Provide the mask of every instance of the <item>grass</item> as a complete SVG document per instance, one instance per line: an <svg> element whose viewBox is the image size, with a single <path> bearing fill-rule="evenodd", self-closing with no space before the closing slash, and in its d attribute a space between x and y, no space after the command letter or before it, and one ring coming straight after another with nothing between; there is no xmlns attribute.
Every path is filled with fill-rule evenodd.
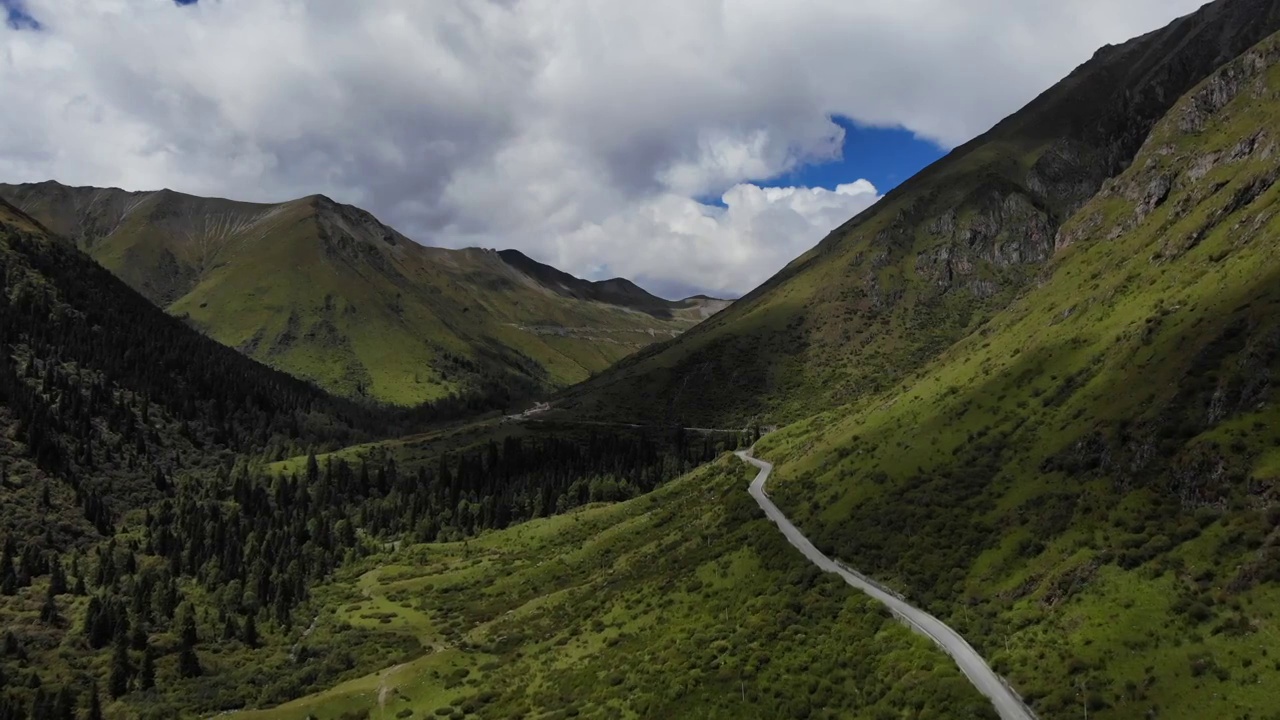
<svg viewBox="0 0 1280 720"><path fill-rule="evenodd" d="M879 606L809 566L761 514L745 491L752 473L736 459L728 457L642 498L616 505L595 506L458 543L408 546L371 558L345 572L326 593L335 616L414 636L424 647L424 655L272 709L238 714L247 719L373 717L783 717L989 717L990 708L939 650L891 619Z"/></svg>
<svg viewBox="0 0 1280 720"><path fill-rule="evenodd" d="M1273 569L1277 556L1277 398L1268 381L1280 367L1280 278L1271 241L1280 231L1277 137L1264 130L1253 152L1235 153L1241 139L1280 122L1280 40L1272 39L1259 50L1273 61L1201 130L1188 135L1178 121L1190 98L1157 127L1132 167L1068 222L1062 234L1075 242L1059 253L1039 284L916 372L884 391L784 429L761 442L760 454L778 463L773 496L821 547L905 592L958 627L1028 699L1042 717L1130 718L1273 717L1280 700L1280 663L1267 652L1274 647L1280 592ZM1167 199L1148 214L1137 210L1149 189L1165 176L1174 179ZM1190 172L1206 158L1219 159L1202 177Z"/></svg>
<svg viewBox="0 0 1280 720"><path fill-rule="evenodd" d="M94 227L114 228L104 237L80 237L81 245L101 263L160 306L185 319L219 342L338 394L398 405L413 405L483 386L500 385L518 395L560 388L585 379L640 348L681 333L699 321L696 309L676 308L667 319L613 305L567 297L522 275L491 250L445 250L420 246L355 209L312 198L272 206L188 196L170 192L133 195L119 191L101 191L90 211L66 199L86 190L47 185L44 195L21 186L6 191L23 193L23 204L57 231L75 237Z"/></svg>
<svg viewBox="0 0 1280 720"><path fill-rule="evenodd" d="M1055 252L1055 237L1065 221L1138 151L1138 145L1179 96L1216 70L1221 58L1242 52L1276 26L1237 9L1210 10L1099 54L1017 113L899 186L730 308L676 341L638 353L564 395L563 410L599 418L667 420L693 425L787 424L888 390L912 376L950 346L975 331L1036 283ZM1189 27L1218 44L1214 53L1180 40ZM1132 214L1133 202L1118 197L1110 208Z"/></svg>

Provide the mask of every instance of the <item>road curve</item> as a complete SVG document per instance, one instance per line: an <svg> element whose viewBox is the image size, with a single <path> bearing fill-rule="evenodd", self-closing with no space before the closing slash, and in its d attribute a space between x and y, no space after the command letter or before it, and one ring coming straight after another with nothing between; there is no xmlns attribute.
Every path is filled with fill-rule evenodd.
<svg viewBox="0 0 1280 720"><path fill-rule="evenodd" d="M773 468L772 464L752 457L751 450L735 453L744 461L758 468L760 472L750 486L750 493L769 518L776 524L792 545L821 570L838 574L850 585L864 592L889 608L897 617L916 630L931 638L945 652L950 655L975 687L990 699L1001 720L1034 720L1035 716L1019 697L986 663L974 648L951 628L930 614L909 604L900 597L869 578L831 559L817 549L788 519L766 494L764 488Z"/></svg>

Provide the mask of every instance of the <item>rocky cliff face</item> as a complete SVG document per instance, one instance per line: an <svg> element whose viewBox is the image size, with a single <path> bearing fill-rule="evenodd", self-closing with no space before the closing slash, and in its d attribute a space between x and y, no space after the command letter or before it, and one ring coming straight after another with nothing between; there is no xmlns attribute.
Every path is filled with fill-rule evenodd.
<svg viewBox="0 0 1280 720"><path fill-rule="evenodd" d="M1040 144L1021 157L1025 172L1014 163L993 163L974 179L979 184L957 203L946 197L924 216L928 234L933 240L917 258L916 272L939 291L967 290L980 301L1019 286L1023 276L1002 274L1004 268L1045 263L1055 250L1058 227L1101 189L1106 180L1126 168L1156 122L1164 116L1171 104L1221 65L1244 53L1228 72L1215 74L1180 121L1187 132L1203 126L1205 116L1226 105L1250 84L1268 63L1259 50L1247 50L1280 28L1280 5L1272 0L1224 0L1123 46L1104 49L1064 81L978 141L1024 146L1029 139L1016 136L1029 130L1045 134L1055 128L1064 134ZM1170 191L1167 181L1156 179L1146 193L1146 212L1158 204ZM972 143L956 153L962 156L975 150Z"/></svg>

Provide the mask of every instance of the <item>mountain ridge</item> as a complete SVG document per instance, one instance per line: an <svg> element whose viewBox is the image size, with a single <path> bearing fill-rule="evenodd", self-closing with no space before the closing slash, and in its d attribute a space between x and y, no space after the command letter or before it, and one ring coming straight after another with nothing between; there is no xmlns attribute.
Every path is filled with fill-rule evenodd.
<svg viewBox="0 0 1280 720"><path fill-rule="evenodd" d="M1021 110L900 185L867 210L848 221L734 305L678 339L644 350L563 395L561 406L572 413L604 419L633 418L698 425L739 423L754 417L769 422L792 420L852 401L864 393L888 387L976 327L1030 286L1054 254L1059 226L1132 159L1149 130L1185 91L1280 27L1280 4L1272 0L1220 0L1151 33L1101 51ZM736 397L728 388L760 388L748 397Z"/></svg>
<svg viewBox="0 0 1280 720"><path fill-rule="evenodd" d="M527 396L566 386L659 339L681 333L724 305L713 301L669 302L626 282L590 283L531 260L512 263L497 253L477 248L450 250L420 245L362 209L319 195L273 204L198 197L170 190L131 192L111 188L71 187L50 181L24 185L0 185L1 194L91 255L148 298L223 343L260 360L346 396L407 405L457 394Z"/></svg>
<svg viewBox="0 0 1280 720"><path fill-rule="evenodd" d="M703 304L722 304L726 307L731 301L704 295L697 295L678 300L670 300L653 295L627 278L617 277L596 281L583 280L533 259L517 249L498 250L499 256L510 265L570 297L629 307L659 317L671 317L673 311L691 308Z"/></svg>
<svg viewBox="0 0 1280 720"><path fill-rule="evenodd" d="M860 567L899 591L951 616L1043 717L1074 717L1086 703L1091 717L1247 717L1274 713L1276 663L1259 663L1280 611L1280 461L1275 382L1280 365L1280 269L1273 253L1280 222L1280 40L1279 31L1241 53L1181 96L1152 129L1133 161L1063 225L1053 259L1028 291L897 384L764 437L760 453L777 464L771 496L822 550Z"/></svg>

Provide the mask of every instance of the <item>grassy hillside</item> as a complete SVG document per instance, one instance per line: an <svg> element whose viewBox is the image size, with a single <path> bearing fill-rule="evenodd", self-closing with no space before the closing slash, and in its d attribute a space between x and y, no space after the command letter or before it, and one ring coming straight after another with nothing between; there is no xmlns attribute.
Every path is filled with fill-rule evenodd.
<svg viewBox="0 0 1280 720"><path fill-rule="evenodd" d="M189 196L169 191L132 193L112 189L72 188L52 183L0 187L0 195L78 245L144 295L213 338L267 364L346 396L410 406L447 395L499 390L518 395L569 385L653 342L675 336L721 306L712 301L667 302L621 280L596 283L581 281L515 253L427 248L408 239L361 210L316 196L272 206Z"/></svg>
<svg viewBox="0 0 1280 720"><path fill-rule="evenodd" d="M93 708L105 706L105 718L191 716L253 703L275 704L363 675L396 658L417 658L422 646L394 629L357 623L321 626L315 615L328 607L322 589L336 570L405 541L460 538L601 501L636 497L717 456L718 445L600 431L573 437L549 435L449 446L449 455L402 467L391 457L347 464L339 460L306 463L293 473L259 474L259 461L308 449L336 448L398 431L405 413L377 413L245 358L161 311L68 242L49 235L35 220L0 200L0 390L0 719L100 717Z"/></svg>
<svg viewBox="0 0 1280 720"><path fill-rule="evenodd" d="M1058 228L1111 177L1128 166L1148 132L1178 98L1220 66L1280 28L1280 3L1273 0L1220 0L1164 29L1117 47L1107 48L1018 113L908 181L729 309L678 339L636 355L568 393L560 406L580 415L626 418L677 419L692 425L740 424L755 415L767 421L792 421L891 386L985 322L1030 284L1053 255Z"/></svg>
<svg viewBox="0 0 1280 720"><path fill-rule="evenodd" d="M208 472L241 454L286 457L310 450L340 447L412 427L389 415L368 411L350 402L331 398L309 385L247 359L211 341L156 308L78 250L49 234L36 221L0 200L0 362L0 487L5 507L0 516L0 534L45 534L45 545L60 544L106 532L125 512L164 495L162 487L182 473ZM64 502L84 509L64 519L48 511Z"/></svg>
<svg viewBox="0 0 1280 720"><path fill-rule="evenodd" d="M30 217L0 200L0 492L0 718L65 718L88 713L95 681L106 699L179 670L187 620L207 624L210 592L195 576L211 579L234 567L243 572L239 546L223 547L222 563L197 560L210 542L171 542L197 526L192 516L218 524L221 538L229 526L217 503L198 502L207 487L217 487L240 458L294 454L306 448L338 447L402 429L397 418L329 397L308 384L257 363L205 337L160 310L70 244L52 236ZM258 553L257 601L278 596L284 578L334 562L334 556L313 546L300 555ZM275 520L258 515L253 539L277 538L284 513ZM260 642L289 636L282 624L263 623ZM363 641L342 637L344 651L360 656ZM243 667L229 682L249 682ZM254 547L246 532L234 540ZM311 683L333 676L312 672ZM262 668L279 668L272 658Z"/></svg>
<svg viewBox="0 0 1280 720"><path fill-rule="evenodd" d="M232 715L247 720L383 717L691 717L710 718L859 717L975 718L992 716L989 707L945 656L865 598L807 565L758 510L745 491L750 475L738 460L727 457L646 497L613 506L597 506L459 543L410 546L366 559L316 594L325 598L316 627L357 627L396 632L422 646L421 656L400 663L390 656L382 669L272 710Z"/></svg>
<svg viewBox="0 0 1280 720"><path fill-rule="evenodd" d="M824 548L929 606L972 640L1045 718L1067 717L1130 718L1275 717L1280 703L1280 573L1280 420L1275 376L1280 369L1280 269L1274 250L1280 227L1280 36L1272 36L1187 94L1154 130L1131 166L1069 220L1059 237L1057 255L1031 290L905 381L845 408L811 418L765 439L761 455L779 462L773 496Z"/></svg>

